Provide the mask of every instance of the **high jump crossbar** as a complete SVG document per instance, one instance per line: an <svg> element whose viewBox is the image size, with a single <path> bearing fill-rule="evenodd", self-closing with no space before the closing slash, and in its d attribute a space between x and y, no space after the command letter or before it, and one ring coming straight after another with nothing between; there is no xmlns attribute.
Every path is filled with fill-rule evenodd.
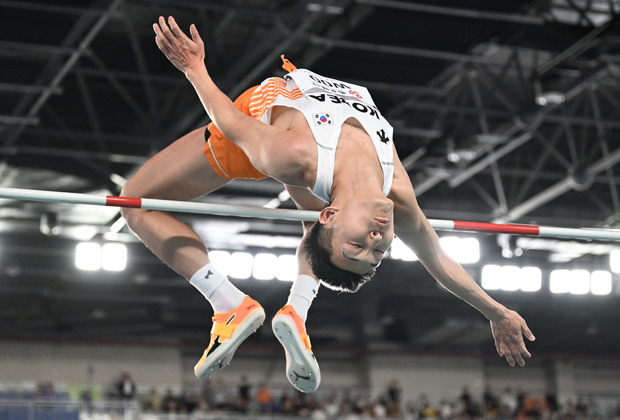
<svg viewBox="0 0 620 420"><path fill-rule="evenodd" d="M317 221L319 212L315 211L265 208L248 206L182 201L97 195L27 189L0 188L0 198L27 201L91 205L132 208L173 212L270 219L275 219L295 221ZM529 225L474 222L446 220L429 219L430 224L435 230L446 231L461 231L478 232L571 239L581 239L605 241L620 241L620 229L571 228Z"/></svg>

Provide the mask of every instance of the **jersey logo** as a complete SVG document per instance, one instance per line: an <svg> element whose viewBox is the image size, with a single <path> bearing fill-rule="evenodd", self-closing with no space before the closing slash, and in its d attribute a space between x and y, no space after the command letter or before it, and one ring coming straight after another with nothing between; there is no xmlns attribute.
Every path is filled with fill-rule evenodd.
<svg viewBox="0 0 620 420"><path fill-rule="evenodd" d="M349 94L353 95L354 96L360 100L361 100L364 98L359 94L360 93L354 90L350 89L349 90Z"/></svg>
<svg viewBox="0 0 620 420"><path fill-rule="evenodd" d="M314 122L315 126L329 125L333 125L333 121L331 116L328 112L323 114L313 114Z"/></svg>
<svg viewBox="0 0 620 420"><path fill-rule="evenodd" d="M379 139L382 143L387 144L389 143L390 139L387 137L385 132L384 129L380 129L382 130L376 132L379 137Z"/></svg>

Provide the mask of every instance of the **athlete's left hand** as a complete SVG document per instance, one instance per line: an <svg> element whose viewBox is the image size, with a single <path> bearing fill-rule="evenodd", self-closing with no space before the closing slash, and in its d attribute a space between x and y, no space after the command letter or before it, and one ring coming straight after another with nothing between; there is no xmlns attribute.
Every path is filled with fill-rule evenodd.
<svg viewBox="0 0 620 420"><path fill-rule="evenodd" d="M511 367L517 364L524 367L525 363L524 358L530 358L531 356L524 343L523 336L532 342L536 339L528 327L525 321L517 312L507 309L499 316L491 320L490 323L492 332L495 342L496 349L499 355L506 358Z"/></svg>
<svg viewBox="0 0 620 420"><path fill-rule="evenodd" d="M187 75L189 71L206 67L204 61L205 57L204 44L194 24L190 25L190 31L191 39L182 31L172 16L169 17L167 22L163 16L160 16L158 22L152 25L156 35L155 41L158 47L175 67Z"/></svg>

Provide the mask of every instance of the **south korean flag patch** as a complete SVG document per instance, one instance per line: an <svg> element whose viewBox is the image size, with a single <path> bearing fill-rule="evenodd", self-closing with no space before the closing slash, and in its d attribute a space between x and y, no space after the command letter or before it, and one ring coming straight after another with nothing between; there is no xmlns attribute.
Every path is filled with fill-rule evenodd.
<svg viewBox="0 0 620 420"><path fill-rule="evenodd" d="M315 126L329 125L333 125L333 120L330 114L329 113L325 113L323 114L313 114L314 122Z"/></svg>

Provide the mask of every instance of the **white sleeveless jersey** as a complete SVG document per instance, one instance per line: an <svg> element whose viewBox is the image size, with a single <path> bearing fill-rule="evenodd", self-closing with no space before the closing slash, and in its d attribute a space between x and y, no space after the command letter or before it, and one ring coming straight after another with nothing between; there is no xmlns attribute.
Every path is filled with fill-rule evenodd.
<svg viewBox="0 0 620 420"><path fill-rule="evenodd" d="M283 106L296 109L304 115L311 129L317 145L318 156L316 181L312 193L326 202L331 202L331 192L335 162L335 154L342 126L348 118L355 118L371 138L379 159L384 175L383 193L387 196L390 191L394 174L392 140L393 128L379 112L366 88L350 83L324 77L304 69L298 69L284 76L287 91L291 91L298 88L303 95L295 99L282 95L277 95L270 104L268 112L263 113L261 120L266 123L270 122L271 106ZM263 84L269 83L268 78Z"/></svg>

